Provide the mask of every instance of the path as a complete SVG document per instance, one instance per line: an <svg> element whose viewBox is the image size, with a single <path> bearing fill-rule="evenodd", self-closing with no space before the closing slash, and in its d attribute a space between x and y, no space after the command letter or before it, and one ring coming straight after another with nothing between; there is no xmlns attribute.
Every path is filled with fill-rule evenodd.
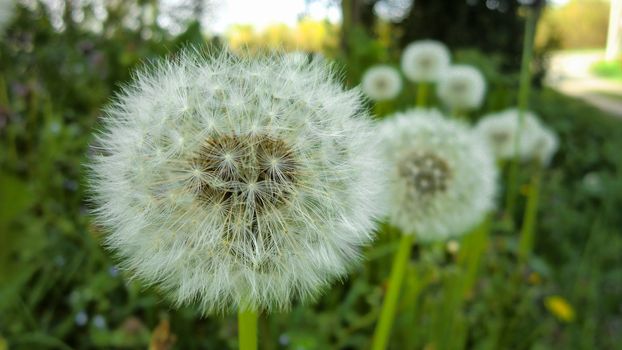
<svg viewBox="0 0 622 350"><path fill-rule="evenodd" d="M617 82L598 78L593 76L590 72L590 68L594 62L601 61L605 54L594 52L561 52L552 55L549 72L546 80L546 84L561 92L581 99L611 114L622 118L622 82ZM610 95L620 96L620 98L612 97Z"/></svg>

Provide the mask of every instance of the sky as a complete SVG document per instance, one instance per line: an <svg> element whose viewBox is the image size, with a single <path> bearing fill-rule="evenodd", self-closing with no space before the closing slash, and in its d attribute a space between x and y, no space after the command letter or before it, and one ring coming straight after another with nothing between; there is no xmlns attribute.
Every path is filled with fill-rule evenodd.
<svg viewBox="0 0 622 350"><path fill-rule="evenodd" d="M341 18L340 10L338 6L326 7L326 3L322 1L316 2L306 9L304 0L213 0L214 12L211 23L207 23L208 28L213 32L219 34L225 32L232 24L250 24L257 29L260 30L273 23L281 23L294 26L298 20L299 16L307 10L310 18L317 19L322 19L327 18L332 22L339 22ZM549 2L555 5L561 5L566 3L570 0L549 0Z"/></svg>
<svg viewBox="0 0 622 350"><path fill-rule="evenodd" d="M304 0L216 0L214 3L214 9L213 22L207 24L208 28L215 33L222 33L233 24L251 24L256 28L260 30L273 23L283 23L292 26L296 24L301 14L308 10L309 17L316 19L322 19L327 18L333 22L339 22L341 17L339 8L335 6L327 8L323 2L318 2L310 6L306 9Z"/></svg>

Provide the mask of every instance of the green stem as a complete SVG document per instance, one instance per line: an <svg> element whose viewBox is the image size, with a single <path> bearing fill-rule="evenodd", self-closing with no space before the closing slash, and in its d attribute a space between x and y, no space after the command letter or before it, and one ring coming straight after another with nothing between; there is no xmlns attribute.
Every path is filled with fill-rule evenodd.
<svg viewBox="0 0 622 350"><path fill-rule="evenodd" d="M238 324L239 346L239 350L257 350L257 324L258 316L256 311L243 310L241 309L238 314Z"/></svg>
<svg viewBox="0 0 622 350"><path fill-rule="evenodd" d="M533 56L533 44L538 16L538 10L526 6L527 15L525 25L525 31L522 56L519 89L518 100L519 118L519 122L514 143L514 154L510 162L510 167L508 175L508 188L506 198L506 216L512 221L518 189L518 171L519 173L518 150L524 122L524 115L527 108L530 89L531 69L531 63Z"/></svg>
<svg viewBox="0 0 622 350"><path fill-rule="evenodd" d="M388 109L388 102L386 101L376 101L374 104L374 114L375 118L383 118L386 113Z"/></svg>
<svg viewBox="0 0 622 350"><path fill-rule="evenodd" d="M442 273L442 297L436 308L433 321L432 340L433 347L437 349L462 349L463 347L465 332L465 322L463 312L463 290L464 280L463 271L459 269L450 268Z"/></svg>
<svg viewBox="0 0 622 350"><path fill-rule="evenodd" d="M429 84L426 82L422 81L417 84L417 87L416 106L422 108L427 106Z"/></svg>
<svg viewBox="0 0 622 350"><path fill-rule="evenodd" d="M520 261L524 262L532 251L533 247L534 235L537 218L537 214L539 202L539 192L541 180L541 171L538 167L532 177L530 186L529 186L527 202L520 235L519 248L518 254Z"/></svg>
<svg viewBox="0 0 622 350"><path fill-rule="evenodd" d="M372 350L377 350L386 349L395 315L396 308L405 271L410 255L410 251L415 234L403 234L400 243L398 250L394 258L390 278L388 284L387 291L382 308L379 320L375 330L372 346Z"/></svg>
<svg viewBox="0 0 622 350"><path fill-rule="evenodd" d="M466 297L470 294L475 284L481 260L487 246L491 223L491 219L489 215L475 230L465 237L458 258L458 263L461 265L463 273L463 296Z"/></svg>
<svg viewBox="0 0 622 350"><path fill-rule="evenodd" d="M7 90L7 84L1 71L0 72L0 106L8 108L9 102Z"/></svg>

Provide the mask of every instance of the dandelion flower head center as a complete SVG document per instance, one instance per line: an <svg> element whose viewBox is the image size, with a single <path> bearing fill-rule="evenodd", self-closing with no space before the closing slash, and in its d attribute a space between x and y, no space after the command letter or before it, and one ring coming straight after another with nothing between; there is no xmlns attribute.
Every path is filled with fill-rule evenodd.
<svg viewBox="0 0 622 350"><path fill-rule="evenodd" d="M434 66L434 59L431 57L425 55L421 55L421 56L417 58L417 62L416 63L423 69L432 69Z"/></svg>
<svg viewBox="0 0 622 350"><path fill-rule="evenodd" d="M196 173L199 191L198 195L203 203L208 206L219 205L232 214L246 215L250 214L254 217L272 209L276 209L287 201L295 189L300 168L293 151L284 141L267 135L220 135L206 140L193 160L193 166Z"/></svg>
<svg viewBox="0 0 622 350"><path fill-rule="evenodd" d="M490 137L491 141L496 144L499 145L506 143L510 139L511 135L508 132L502 131L491 132Z"/></svg>
<svg viewBox="0 0 622 350"><path fill-rule="evenodd" d="M432 196L446 191L450 183L452 177L452 173L449 165L444 159L431 152L414 152L405 157L400 164L398 169L400 176L408 182L408 187L413 189L416 194L420 196Z"/></svg>
<svg viewBox="0 0 622 350"><path fill-rule="evenodd" d="M386 78L382 77L377 77L374 83L375 83L376 88L380 90L384 90L388 88L389 84L389 83Z"/></svg>
<svg viewBox="0 0 622 350"><path fill-rule="evenodd" d="M466 81L460 80L455 80L457 81L453 81L451 85L451 89L454 93L459 94L466 92L468 89L468 84Z"/></svg>

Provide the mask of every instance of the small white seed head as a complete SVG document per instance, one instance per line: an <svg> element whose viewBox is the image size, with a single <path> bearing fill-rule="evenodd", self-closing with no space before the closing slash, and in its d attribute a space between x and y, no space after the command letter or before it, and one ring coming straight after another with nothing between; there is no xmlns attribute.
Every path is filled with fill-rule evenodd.
<svg viewBox="0 0 622 350"><path fill-rule="evenodd" d="M402 81L398 71L392 67L387 65L377 65L368 69L363 76L361 86L363 91L371 100L378 101L393 99L399 94L402 88Z"/></svg>
<svg viewBox="0 0 622 350"><path fill-rule="evenodd" d="M452 110L465 111L479 108L483 101L486 90L486 82L480 71L474 67L466 65L455 65L448 68L442 76L437 87L437 93L442 102Z"/></svg>
<svg viewBox="0 0 622 350"><path fill-rule="evenodd" d="M448 68L451 60L449 50L443 43L433 40L420 40L409 44L404 50L401 59L401 66L405 76L410 80L416 82L435 82L441 77Z"/></svg>
<svg viewBox="0 0 622 350"><path fill-rule="evenodd" d="M398 113L382 122L380 135L383 141L383 149L391 164L388 172L389 180L389 221L401 229L404 234L414 234L423 241L437 241L464 233L480 222L489 211L493 209L497 186L497 174L494 158L486 143L465 124L461 122L447 119L435 110L414 109L403 113Z"/></svg>
<svg viewBox="0 0 622 350"><path fill-rule="evenodd" d="M537 115L530 111L525 111L523 117L522 125L519 132L520 119L519 110L515 108L511 108L506 110L486 115L479 121L475 127L476 132L489 143L497 158L503 160L514 158L515 147L517 146L517 155L521 161L538 160L544 165L548 164L556 151L558 146L558 141L556 135L542 124ZM517 134L521 137L516 144Z"/></svg>

